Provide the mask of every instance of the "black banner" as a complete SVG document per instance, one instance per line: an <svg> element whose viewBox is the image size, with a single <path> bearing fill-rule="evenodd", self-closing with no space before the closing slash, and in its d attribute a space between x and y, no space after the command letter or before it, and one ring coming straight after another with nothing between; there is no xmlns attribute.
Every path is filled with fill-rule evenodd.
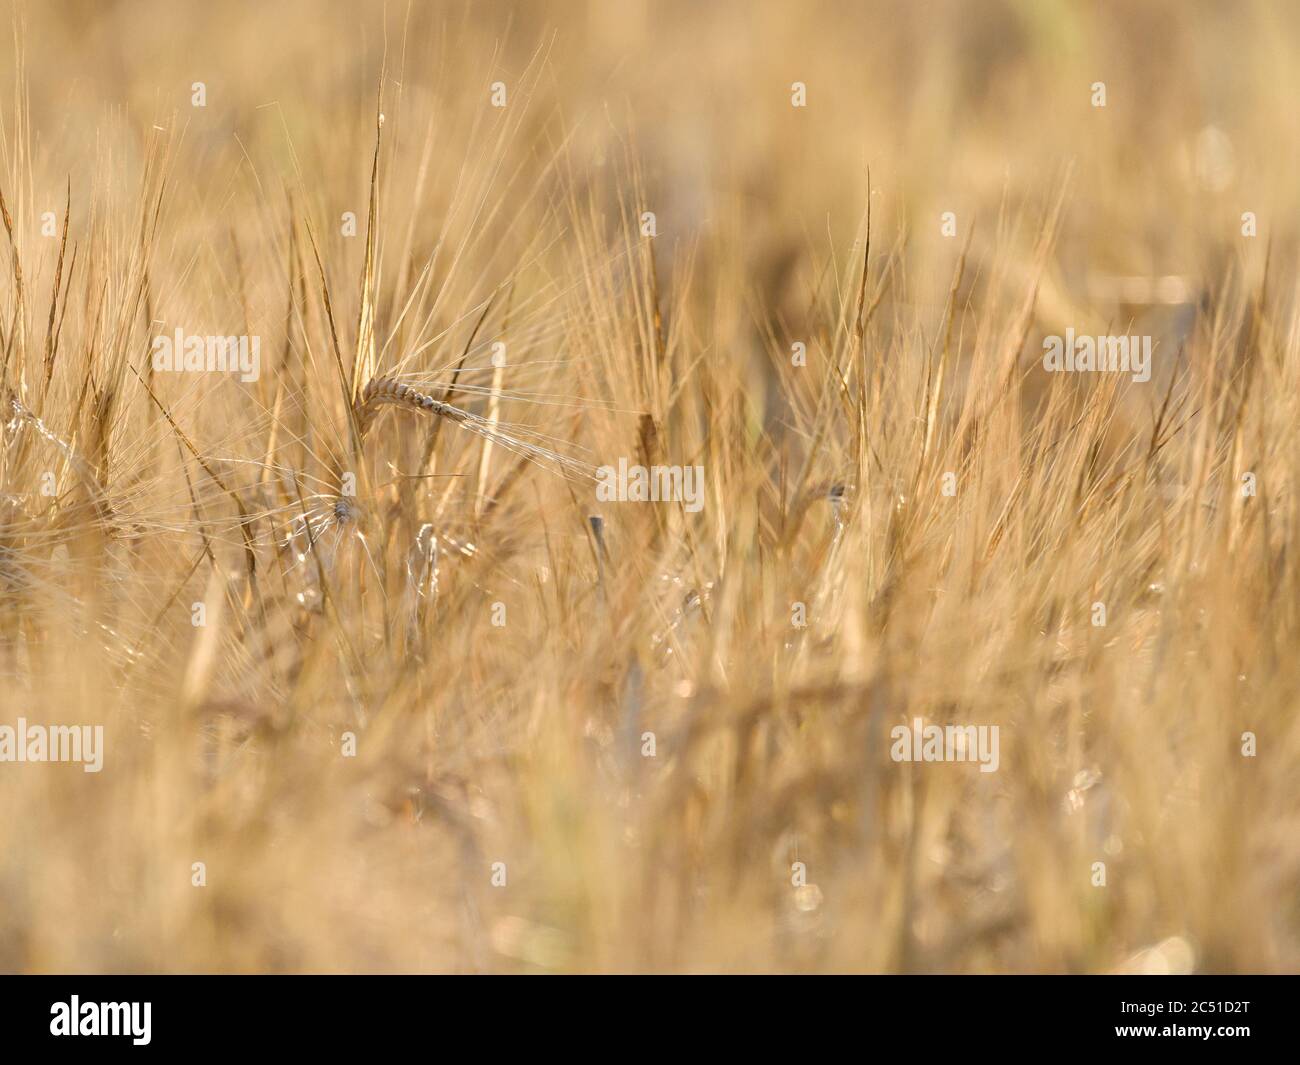
<svg viewBox="0 0 1300 1065"><path fill-rule="evenodd" d="M565 982L411 976L225 977L209 976L81 977L6 978L0 998L0 1020L8 1053L42 1053L68 1046L95 1052L111 1044L131 1052L226 1051L271 1047L302 1051L398 1050L427 1040L431 1051L475 1036L485 1038L484 1051L498 1050L517 1040L532 1052L599 1039L599 1046L636 1031L640 1045L676 1054L686 1033L693 1049L732 1050L757 1035L765 1045L787 1041L793 1047L854 1038L870 1046L904 1043L924 1052L944 1050L1119 1048L1130 1043L1139 1054L1203 1047L1218 1055L1289 1051L1294 1041L1293 978L1233 977L869 977L840 979L736 978L724 985L707 975L674 982L641 977L630 987L615 978L572 977Z"/></svg>

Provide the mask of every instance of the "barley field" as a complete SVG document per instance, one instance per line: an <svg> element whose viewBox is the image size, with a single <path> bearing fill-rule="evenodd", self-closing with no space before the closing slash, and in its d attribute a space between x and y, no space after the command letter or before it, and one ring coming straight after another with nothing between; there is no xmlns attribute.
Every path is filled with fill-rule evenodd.
<svg viewBox="0 0 1300 1065"><path fill-rule="evenodd" d="M1300 4L1049 0L345 2L3 2L0 107L0 971L30 973L959 973L1282 972L1300 968L1300 305Z"/></svg>

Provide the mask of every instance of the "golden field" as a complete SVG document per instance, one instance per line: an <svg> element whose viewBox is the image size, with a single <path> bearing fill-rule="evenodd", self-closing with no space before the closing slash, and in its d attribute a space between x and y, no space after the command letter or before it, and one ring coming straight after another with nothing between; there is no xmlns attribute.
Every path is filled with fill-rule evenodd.
<svg viewBox="0 0 1300 1065"><path fill-rule="evenodd" d="M1275 972L1300 965L1300 432L1300 113L1300 7L1288 2L810 2L14 3L0 49L0 729L102 728L102 767L0 759L0 970L22 972ZM915 723L999 730L998 766L894 758L893 729ZM1046 337L1151 337L1150 374L1047 371ZM619 465L703 469L695 503L605 499L593 471ZM258 338L256 373L159 368L154 354L184 336Z"/></svg>

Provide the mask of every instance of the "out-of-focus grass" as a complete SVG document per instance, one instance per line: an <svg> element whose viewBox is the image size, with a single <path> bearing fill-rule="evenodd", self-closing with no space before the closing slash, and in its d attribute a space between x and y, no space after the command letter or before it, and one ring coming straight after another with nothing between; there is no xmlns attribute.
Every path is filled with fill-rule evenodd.
<svg viewBox="0 0 1300 1065"><path fill-rule="evenodd" d="M1297 505L1296 112L1300 19L1286 4L1128 3L613 4L586 5L53 3L12 7L0 180L13 225L0 286L6 424L0 483L0 720L104 725L105 769L0 763L0 968L25 971L939 971L1282 970L1297 965ZM347 370L356 352L378 94L382 92L374 295L380 367L441 393L466 350L454 400L537 430L591 460L703 465L705 508L613 503L455 428L390 411L352 451L330 323ZM1043 373L1041 337L1066 330L1155 336L1153 381ZM263 338L257 382L149 373L150 339L175 330ZM1001 768L891 762L888 729L915 719L1000 727ZM348 471L364 487L346 521L301 526L302 511L328 518Z"/></svg>

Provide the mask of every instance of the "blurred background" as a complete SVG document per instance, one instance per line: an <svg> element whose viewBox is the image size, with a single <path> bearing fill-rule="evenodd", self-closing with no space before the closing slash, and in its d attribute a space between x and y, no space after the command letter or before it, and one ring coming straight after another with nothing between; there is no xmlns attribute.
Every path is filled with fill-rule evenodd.
<svg viewBox="0 0 1300 1065"><path fill-rule="evenodd" d="M570 3L261 3L233 0L209 5L65 1L17 8L26 31L28 87L41 174L83 187L105 168L133 171L150 124L182 128L194 161L222 179L209 190L193 167L185 177L214 210L232 204L231 163L287 168L290 141L301 171L326 181L350 163L359 193L368 174L368 155L349 147L369 123L383 58L407 109L438 116L440 143L427 165L454 171L457 153L473 149L465 103L481 101L498 80L528 96L532 113L524 137L570 138L586 181L610 177L624 152L635 149L660 229L672 242L725 241L733 264L776 310L795 315L809 251L856 230L870 166L879 240L889 243L906 227L914 255L946 256L934 279L919 268L910 300L943 300L952 250L939 233L943 211L955 213L959 239L975 224L977 255L1028 205L1041 212L1068 183L1069 194L1059 254L1043 296L1047 314L1104 319L1196 297L1223 274L1248 210L1280 256L1293 252L1299 117L1286 104L1297 76L1298 16L1291 3L1196 0L928 0L849 3L709 3L589 0ZM208 108L190 107L190 84L207 85ZM794 82L806 85L807 107L791 106ZM12 34L5 34L5 65L15 71ZM1103 84L1105 107L1094 106L1094 83ZM337 137L310 136L325 121ZM417 141L424 128L412 122L404 136ZM1123 279L1173 279L1163 287ZM1029 248L1035 233L1014 236Z"/></svg>
<svg viewBox="0 0 1300 1065"><path fill-rule="evenodd" d="M70 203L68 249L79 249L64 344L42 416L77 449L95 446L89 400L121 387L98 456L131 537L87 549L32 517L21 574L0 591L4 654L0 717L109 724L105 773L0 766L0 969L26 971L843 971L1083 971L1295 968L1297 953L1296 673L1271 594L1294 587L1294 446L1269 447L1293 424L1295 263L1300 225L1300 6L1290 0L1029 0L376 2L0 1L0 176L28 284L31 395L59 247L40 230ZM320 289L329 284L346 354L354 351L379 105L377 318L386 369L444 371L464 349L483 386L493 337L510 339L509 388L577 396L583 424L534 423L600 453L708 462L710 503L696 524L610 508L607 558L587 538L591 501L443 431L437 469L463 479L402 491L364 545L386 561L389 587L363 585L363 550L340 534L341 619L322 610L309 566L278 574L266 534L258 575L284 597L254 611L238 521L129 376L155 329L262 335L268 371L254 389L162 381L157 391L209 460L256 510L271 479L247 472L273 452L329 482L345 437ZM1046 333L1149 333L1157 339L1156 385L1091 423L1143 442L1183 345L1199 344L1203 367L1245 357L1256 294L1269 269L1271 406L1242 430L1275 509L1231 544L1208 526L1206 431L1111 519L1075 515L1089 440L1053 437L1079 466L1023 460L1037 439L1007 418L979 440L943 444L988 464L964 511L908 511L922 381L964 247L954 352L984 369L1036 285L1021 344L1031 364ZM1008 725L997 778L894 773L869 730L913 713ZM877 478L833 378L863 258L869 204L874 322L865 340L886 383L871 398ZM443 557L436 599L406 601L411 545L434 519ZM375 479L415 469L425 440L388 414ZM206 639L165 608L225 591L226 617ZM1234 743L1248 725L1269 736L1273 761L1250 777ZM24 471L0 462L14 516L36 497ZM827 504L832 485L866 500L846 534ZM826 626L791 635L788 603L803 596ZM1104 592L1115 620L1102 634L1077 619ZM1112 891L1097 893L1085 872L1099 854L1112 864ZM635 754L642 725L665 740L658 763ZM807 339L810 374L787 377L791 343ZM0 273L6 320L21 321L12 273ZM496 596L511 599L508 634L486 622ZM652 246L627 235L643 210L656 215ZM337 757L343 729L364 737L356 763ZM511 891L488 882L496 859L508 859ZM198 558L210 521L221 565ZM792 893L791 863L807 862L810 881ZM190 863L202 857L211 879L196 893ZM808 459L807 499L787 492ZM965 414L956 373L943 401ZM1049 425L1079 422L1060 400Z"/></svg>

